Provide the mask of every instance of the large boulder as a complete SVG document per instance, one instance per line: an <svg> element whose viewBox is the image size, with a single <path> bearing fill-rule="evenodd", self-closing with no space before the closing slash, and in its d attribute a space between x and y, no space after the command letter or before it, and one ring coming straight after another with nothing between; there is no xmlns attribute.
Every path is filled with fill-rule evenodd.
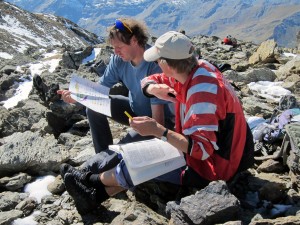
<svg viewBox="0 0 300 225"><path fill-rule="evenodd" d="M194 194L181 199L181 201L179 205L173 202L169 202L167 210L171 213L171 219L174 224L199 224L206 225L223 223L229 221L235 220L239 217L240 207L240 202L235 196L231 194L225 182L223 181L216 181L210 183L207 187L199 191Z"/></svg>
<svg viewBox="0 0 300 225"><path fill-rule="evenodd" d="M275 62L277 61L275 55L279 53L278 52L277 43L273 40L275 39L270 39L272 40L268 40L262 43L261 44L257 50L253 54L249 59L249 63L251 64L264 63L270 63Z"/></svg>
<svg viewBox="0 0 300 225"><path fill-rule="evenodd" d="M0 177L7 176L14 174L19 172L26 171L31 174L42 174L46 172L53 171L58 171L61 163L65 161L69 156L69 154L64 147L59 145L53 135L49 135L42 137L38 132L34 133L30 131L27 131L23 133L17 132L10 136L6 137L1 140L2 144L0 147Z"/></svg>
<svg viewBox="0 0 300 225"><path fill-rule="evenodd" d="M283 65L276 71L275 72L279 80L285 80L285 79L293 74L294 74L298 75L298 79L299 81L300 67L300 56L297 56Z"/></svg>

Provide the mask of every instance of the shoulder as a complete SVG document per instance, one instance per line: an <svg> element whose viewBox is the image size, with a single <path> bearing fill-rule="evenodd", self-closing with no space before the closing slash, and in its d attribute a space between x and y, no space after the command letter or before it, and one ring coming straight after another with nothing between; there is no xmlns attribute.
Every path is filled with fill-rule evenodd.
<svg viewBox="0 0 300 225"><path fill-rule="evenodd" d="M111 54L110 60L110 64L121 64L123 63L121 62L126 63L121 59L122 58L117 55L113 54L112 56Z"/></svg>
<svg viewBox="0 0 300 225"><path fill-rule="evenodd" d="M215 73L213 72L218 72L217 68L211 63L206 60L202 59L198 60L198 62L199 68L203 70L203 69L206 70L206 71L211 73L211 72Z"/></svg>
<svg viewBox="0 0 300 225"><path fill-rule="evenodd" d="M114 71L121 71L128 67L128 65L129 63L122 60L122 58L117 55L112 55L109 62L107 69L109 71L113 70Z"/></svg>

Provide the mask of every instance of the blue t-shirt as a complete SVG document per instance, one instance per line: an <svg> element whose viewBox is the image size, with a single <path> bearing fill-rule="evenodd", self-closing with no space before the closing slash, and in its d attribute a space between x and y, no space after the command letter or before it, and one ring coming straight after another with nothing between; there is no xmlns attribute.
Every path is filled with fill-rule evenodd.
<svg viewBox="0 0 300 225"><path fill-rule="evenodd" d="M150 104L167 104L170 103L156 98L149 98L144 95L141 88L141 80L145 77L149 75L157 73L161 73L160 67L154 62L146 62L144 59L138 66L134 66L129 62L125 62L120 57L116 55L112 55L109 64L106 69L103 76L99 79L101 84L110 88L116 83L121 82L128 88L129 92L129 99L131 108L134 113L138 116L147 116L151 117L151 108Z"/></svg>

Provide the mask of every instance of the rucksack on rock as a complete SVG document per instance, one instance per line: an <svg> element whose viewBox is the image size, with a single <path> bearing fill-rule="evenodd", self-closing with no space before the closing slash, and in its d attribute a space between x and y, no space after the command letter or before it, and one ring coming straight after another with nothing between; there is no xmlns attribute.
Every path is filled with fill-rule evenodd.
<svg viewBox="0 0 300 225"><path fill-rule="evenodd" d="M294 95L286 95L282 97L281 96L281 100L280 98L278 109L281 110L285 110L293 108L297 108L297 100Z"/></svg>

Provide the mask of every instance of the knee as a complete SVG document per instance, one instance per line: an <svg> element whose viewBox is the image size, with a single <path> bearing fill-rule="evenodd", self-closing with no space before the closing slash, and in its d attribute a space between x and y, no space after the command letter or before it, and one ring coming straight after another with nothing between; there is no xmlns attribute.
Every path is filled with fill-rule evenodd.
<svg viewBox="0 0 300 225"><path fill-rule="evenodd" d="M99 173L100 168L102 163L104 159L104 156L102 159L102 155L98 153L99 154L97 154L86 160L86 162L81 165L81 169L85 171L89 171L93 173Z"/></svg>
<svg viewBox="0 0 300 225"><path fill-rule="evenodd" d="M119 186L120 186L125 189L129 189L129 190L133 191L135 187L132 181L126 166L124 161L122 160L117 166L115 169L115 179Z"/></svg>

